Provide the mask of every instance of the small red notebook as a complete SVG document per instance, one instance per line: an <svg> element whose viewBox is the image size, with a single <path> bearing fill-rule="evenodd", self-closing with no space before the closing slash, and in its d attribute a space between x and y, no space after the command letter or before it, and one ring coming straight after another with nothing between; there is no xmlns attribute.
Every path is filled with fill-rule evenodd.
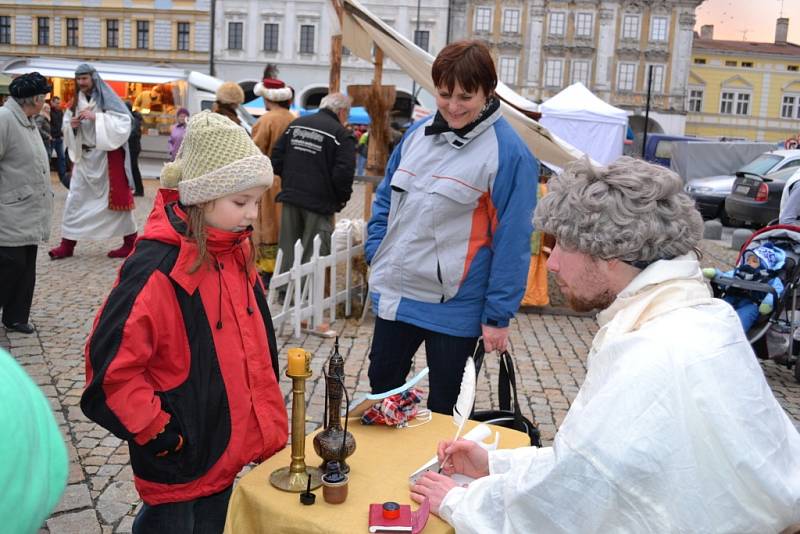
<svg viewBox="0 0 800 534"><path fill-rule="evenodd" d="M400 505L399 517L394 519L387 519L383 517L382 508L382 504L374 503L370 504L369 515L369 533L390 532L412 532L412 517L410 505Z"/></svg>
<svg viewBox="0 0 800 534"><path fill-rule="evenodd" d="M383 516L383 504L370 504L369 515L369 533L392 532L410 532L413 534L418 534L425 528L430 511L430 502L425 498L416 512L411 511L410 505L400 505L400 514L398 518L394 519L385 519Z"/></svg>

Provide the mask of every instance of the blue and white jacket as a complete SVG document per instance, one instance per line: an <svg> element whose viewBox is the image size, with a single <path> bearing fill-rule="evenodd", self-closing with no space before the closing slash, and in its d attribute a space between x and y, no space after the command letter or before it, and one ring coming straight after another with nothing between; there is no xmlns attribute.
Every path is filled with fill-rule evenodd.
<svg viewBox="0 0 800 534"><path fill-rule="evenodd" d="M498 109L462 137L451 131L425 136L425 127L431 124L433 117L422 120L410 128L390 158L385 177L377 191L365 246L366 261L371 265L369 283L376 314L383 319L403 321L426 329L455 336L474 337L481 335L481 324L505 328L516 311L525 290L530 258L530 239L538 179L538 162Z"/></svg>

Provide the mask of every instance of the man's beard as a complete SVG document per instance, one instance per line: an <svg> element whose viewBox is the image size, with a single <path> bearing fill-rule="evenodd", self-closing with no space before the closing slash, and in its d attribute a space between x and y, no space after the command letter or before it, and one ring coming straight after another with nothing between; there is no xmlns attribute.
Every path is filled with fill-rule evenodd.
<svg viewBox="0 0 800 534"><path fill-rule="evenodd" d="M603 310L609 307L614 301L616 297L607 289L600 293L589 297L579 297L570 293L565 294L569 307L578 312L588 312L594 310Z"/></svg>

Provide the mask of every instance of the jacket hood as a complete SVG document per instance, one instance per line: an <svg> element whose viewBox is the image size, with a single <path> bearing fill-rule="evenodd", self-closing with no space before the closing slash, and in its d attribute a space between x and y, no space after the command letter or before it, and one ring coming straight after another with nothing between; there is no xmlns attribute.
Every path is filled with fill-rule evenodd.
<svg viewBox="0 0 800 534"><path fill-rule="evenodd" d="M199 284L203 276L213 273L213 266L222 259L230 257L246 269L250 283L255 283L256 273L250 262L252 251L249 238L252 232L252 228L242 232L231 232L207 226L206 230L207 236L206 246L210 261L193 273L189 272L198 257L198 247L194 240L186 236L186 214L180 204L178 190L160 189L156 196L153 208L147 219L141 239L155 240L179 247L178 257L169 276L180 284L187 292L192 293Z"/></svg>
<svg viewBox="0 0 800 534"><path fill-rule="evenodd" d="M759 258L762 267L768 270L773 271L780 269L784 266L786 255L782 249L775 247L773 243L768 242L748 252L750 252ZM744 257L745 259L749 253L745 253Z"/></svg>

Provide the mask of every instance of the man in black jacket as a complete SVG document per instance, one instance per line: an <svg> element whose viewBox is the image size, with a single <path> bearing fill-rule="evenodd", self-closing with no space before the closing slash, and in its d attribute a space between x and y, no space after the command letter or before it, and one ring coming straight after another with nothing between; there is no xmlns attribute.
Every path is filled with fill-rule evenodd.
<svg viewBox="0 0 800 534"><path fill-rule="evenodd" d="M131 132L129 136L128 143L132 176L134 183L134 196L144 196L143 184L138 162L139 155L141 151L141 127L143 119L142 115L137 111L133 110L132 105L130 101L125 101L125 104L133 118L131 126Z"/></svg>
<svg viewBox="0 0 800 534"><path fill-rule="evenodd" d="M283 203L279 236L279 247L283 252L281 272L288 270L293 262L293 250L295 242L300 239L304 249L302 261L308 261L313 251L313 238L319 234L322 241L320 255L330 254L331 235L334 227L334 214L342 210L351 196L355 165L355 137L345 126L350 109L350 98L340 93L332 93L323 98L317 113L296 119L290 124L273 149L271 156L274 173L282 176L282 189L276 200Z"/></svg>

